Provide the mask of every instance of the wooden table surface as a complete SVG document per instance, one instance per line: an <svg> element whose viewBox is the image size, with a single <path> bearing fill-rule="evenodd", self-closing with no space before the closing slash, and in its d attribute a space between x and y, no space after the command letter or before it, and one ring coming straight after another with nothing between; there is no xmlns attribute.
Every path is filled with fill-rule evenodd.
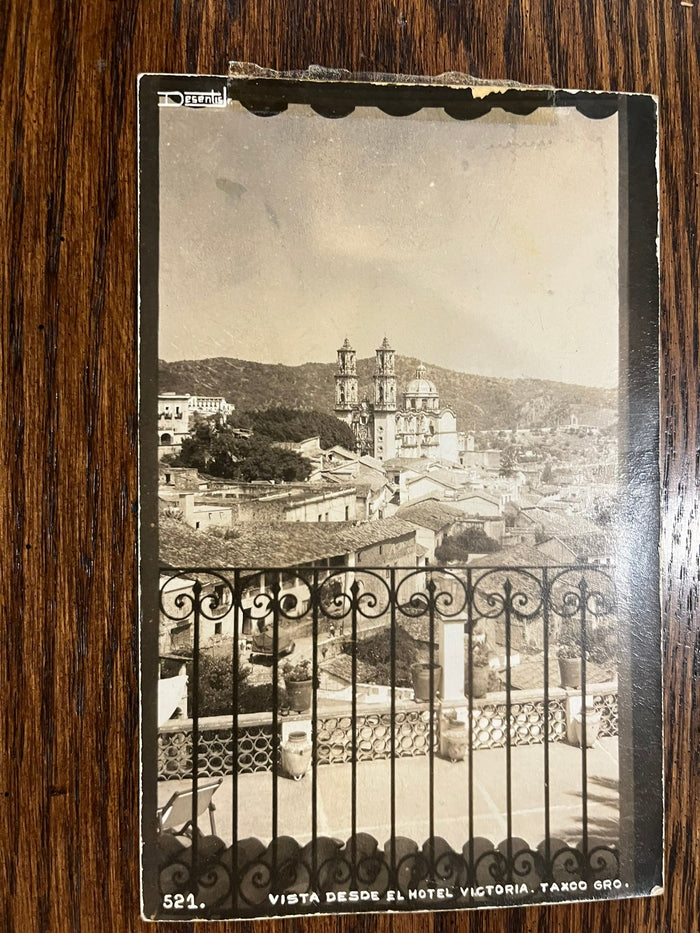
<svg viewBox="0 0 700 933"><path fill-rule="evenodd" d="M316 63L356 70L438 74L453 69L483 77L562 86L650 92L660 95L662 325L663 593L666 656L667 892L659 898L615 903L459 913L290 920L265 926L314 933L333 930L538 931L545 933L696 930L699 925L698 725L700 714L698 618L698 268L700 80L699 0L577 0L423 0L117 0L4 0L0 5L2 227L0 231L2 300L2 611L4 649L0 657L3 720L1 824L0 930L69 933L149 929L138 917L138 730L135 541L136 457L136 74L147 71L225 73L230 57L285 70Z"/></svg>

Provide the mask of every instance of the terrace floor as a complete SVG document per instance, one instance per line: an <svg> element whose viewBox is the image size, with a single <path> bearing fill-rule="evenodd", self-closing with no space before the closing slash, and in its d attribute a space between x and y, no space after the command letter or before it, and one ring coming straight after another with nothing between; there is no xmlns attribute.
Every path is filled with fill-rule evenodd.
<svg viewBox="0 0 700 933"><path fill-rule="evenodd" d="M618 842L619 806L618 738L601 738L587 752L587 794L589 845ZM550 837L574 844L580 841L582 826L582 749L562 742L549 743ZM545 838L543 744L511 747L512 835L535 847ZM506 749L478 749L473 756L474 837L485 837L497 845L507 837ZM467 761L452 763L436 756L434 760L434 831L458 851L469 838L468 802L469 768ZM396 759L395 766L396 832L421 844L429 835L429 762L427 756ZM391 834L390 809L390 761L386 759L358 762L356 775L357 831L372 834L382 846ZM350 763L322 766L317 769L317 834L346 840L351 834L352 769ZM239 775L238 839L254 836L267 845L271 837L272 774L268 772ZM311 774L296 782L280 774L278 781L278 835L290 835L303 845L311 839ZM215 795L217 836L230 845L232 839L232 777L227 775ZM174 780L158 784L158 805L163 805L175 790L188 788L190 781ZM209 832L208 816L201 819L200 830Z"/></svg>

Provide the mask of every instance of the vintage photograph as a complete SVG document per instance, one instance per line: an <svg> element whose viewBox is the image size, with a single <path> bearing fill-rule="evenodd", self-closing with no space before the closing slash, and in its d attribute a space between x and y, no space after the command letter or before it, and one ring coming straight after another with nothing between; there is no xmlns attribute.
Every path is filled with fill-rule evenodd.
<svg viewBox="0 0 700 933"><path fill-rule="evenodd" d="M658 296L641 295L637 264L656 252L655 108L649 97L516 91L484 94L449 86L147 76L141 79L141 644L144 915L159 919L249 918L332 912L474 908L649 894L662 883L657 439Z"/></svg>

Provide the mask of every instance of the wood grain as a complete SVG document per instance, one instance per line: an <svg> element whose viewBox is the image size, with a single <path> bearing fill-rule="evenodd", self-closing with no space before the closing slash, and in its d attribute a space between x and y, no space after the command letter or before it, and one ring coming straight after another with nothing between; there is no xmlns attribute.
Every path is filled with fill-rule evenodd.
<svg viewBox="0 0 700 933"><path fill-rule="evenodd" d="M2 298L2 616L4 647L0 662L4 740L2 745L0 929L10 931L133 931L149 929L138 917L138 787L135 534L136 74L141 71L224 73L229 57L281 69L302 68L312 63L358 70L437 73L449 70L536 83L657 93L661 109L662 299L663 602L665 647L668 887L663 897L640 901L456 914L306 919L265 925L282 933L456 931L567 933L627 930L684 933L700 926L698 608L698 376L700 47L698 1L590 0L508 0L400 0L143 0L73 2L56 0L8 0L0 5L0 40L3 209L0 239ZM263 929L262 924L220 925L216 929Z"/></svg>

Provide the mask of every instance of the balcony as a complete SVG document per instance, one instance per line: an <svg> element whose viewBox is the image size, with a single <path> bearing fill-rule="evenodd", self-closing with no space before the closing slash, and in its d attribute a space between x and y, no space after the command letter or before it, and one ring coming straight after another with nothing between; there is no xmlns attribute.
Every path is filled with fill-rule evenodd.
<svg viewBox="0 0 700 933"><path fill-rule="evenodd" d="M612 567L569 567L385 569L319 568L236 570L161 570L161 624L191 622L194 657L190 672L190 719L168 721L158 734L159 804L179 789L194 791L210 776L224 778L216 795L217 835L193 804L189 836L162 833L154 840L160 891L205 904L203 917L226 918L280 915L280 897L296 896L294 912L329 912L346 909L402 909L532 903L596 885L614 889L621 885L617 746L616 607ZM210 625L227 625L233 636L224 668L247 671L247 625L272 632L273 652L268 665L250 665L270 700L259 712L241 712L246 677L230 677L230 709L223 715L207 716L207 688L199 676L205 668L206 634ZM290 662L307 659L312 673L308 706L293 705L277 646L289 634L297 644ZM561 687L556 651L563 645L580 648L576 687ZM413 687L407 681L412 663L425 664L428 679ZM485 695L476 696L477 666L489 667ZM294 742L305 751L300 769L289 755Z"/></svg>

